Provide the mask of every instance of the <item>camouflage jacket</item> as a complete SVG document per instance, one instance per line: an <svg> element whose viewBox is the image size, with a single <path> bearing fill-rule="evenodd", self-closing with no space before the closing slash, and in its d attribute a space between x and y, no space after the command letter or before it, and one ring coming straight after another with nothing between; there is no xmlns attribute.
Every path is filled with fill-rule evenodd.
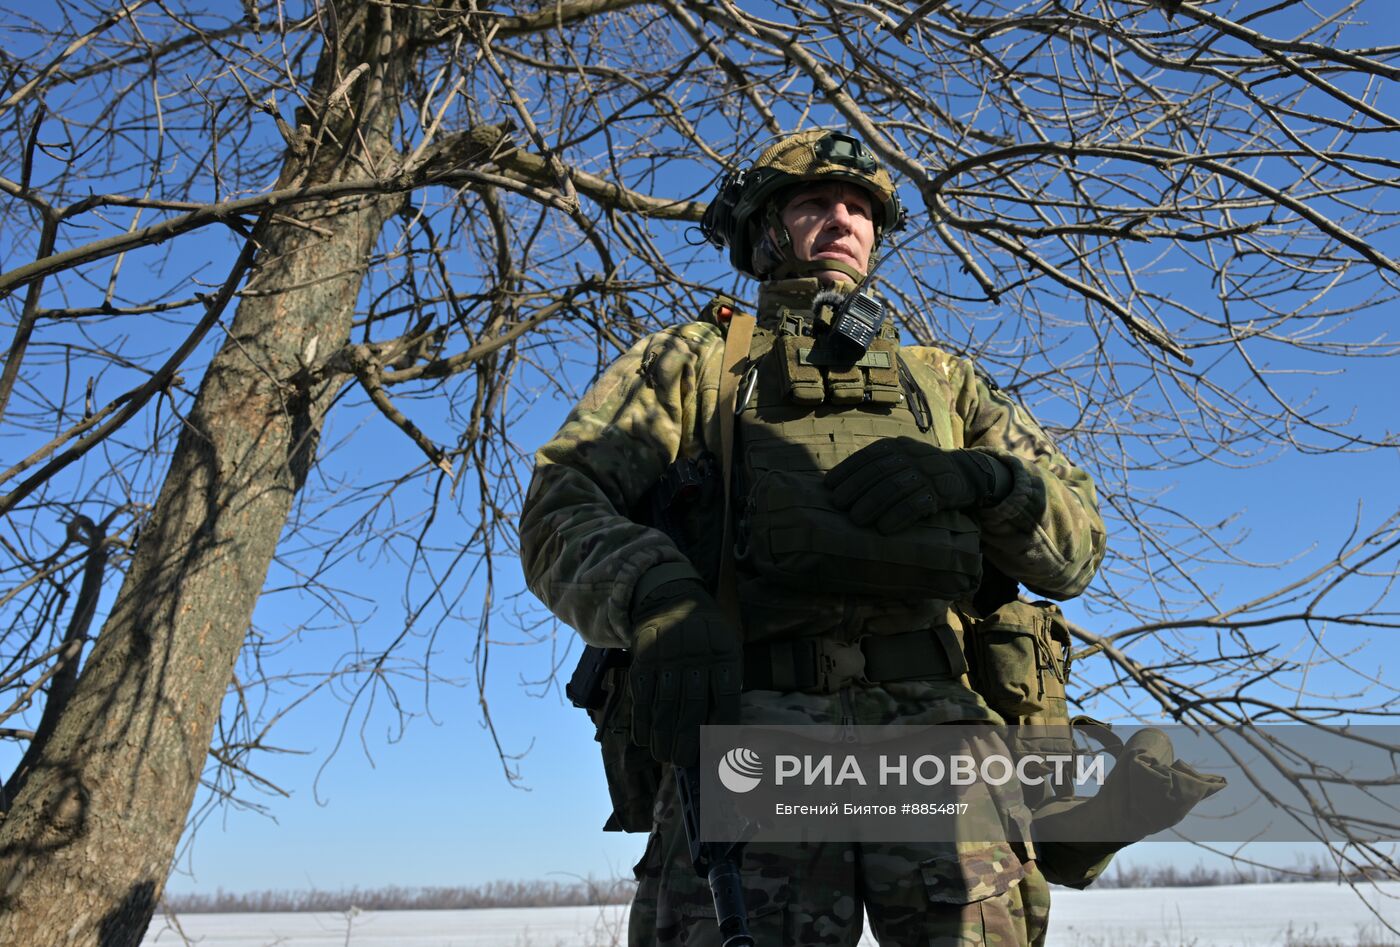
<svg viewBox="0 0 1400 947"><path fill-rule="evenodd" d="M724 337L714 324L695 322L666 328L638 342L598 379L555 436L536 453L536 468L522 512L520 527L522 563L529 588L588 643L607 647L628 646L629 610L638 579L652 567L669 562L688 568L688 560L666 534L628 516L676 457L694 457L719 447L718 392ZM1058 599L1078 595L1088 585L1104 554L1105 534L1091 478L1065 457L1023 408L979 377L968 362L933 346L904 346L901 351L932 410L934 435L941 446L984 450L1004 461L1013 473L1013 488L1002 502L977 511L984 553L1003 571L1037 593ZM811 298L818 286L815 279L798 279L764 284L760 289L759 323L778 305Z"/></svg>

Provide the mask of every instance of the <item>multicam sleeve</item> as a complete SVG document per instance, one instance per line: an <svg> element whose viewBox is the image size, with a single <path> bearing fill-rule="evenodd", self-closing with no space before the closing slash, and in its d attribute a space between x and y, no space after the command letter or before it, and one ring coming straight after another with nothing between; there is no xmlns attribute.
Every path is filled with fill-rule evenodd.
<svg viewBox="0 0 1400 947"><path fill-rule="evenodd" d="M1002 571L1019 580L1035 593L1062 600L1080 594L1090 582L1105 554L1106 534L1091 477L1062 454L1028 412L1008 396L980 378L970 363L936 349L922 348L909 350L947 382L958 446L985 451L1003 461L1013 474L1012 490L1001 502L980 511L984 551Z"/></svg>
<svg viewBox="0 0 1400 947"><path fill-rule="evenodd" d="M680 571L691 567L669 536L633 520L644 495L677 456L698 454L707 422L705 404L711 402L705 370L719 341L719 330L704 323L665 329L641 341L607 369L571 413L555 436L537 451L535 469L520 518L521 559L528 587L562 620L576 629L587 643L607 647L628 646L628 611L638 579L653 566L673 562Z"/></svg>

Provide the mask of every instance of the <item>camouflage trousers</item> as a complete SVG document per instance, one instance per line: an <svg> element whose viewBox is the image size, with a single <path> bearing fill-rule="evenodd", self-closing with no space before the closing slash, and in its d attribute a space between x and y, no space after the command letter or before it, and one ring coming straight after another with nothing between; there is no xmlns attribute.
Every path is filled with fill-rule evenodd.
<svg viewBox="0 0 1400 947"><path fill-rule="evenodd" d="M855 947L862 934L862 907L880 944L898 947L1041 947L1045 941L1049 911L1049 887L1033 860L1023 860L1009 842L948 842L910 843L754 843L744 849L742 872L750 929L757 945L839 945ZM691 867L684 831L677 816L674 787L668 776L656 804L657 821L635 871L639 885L629 921L629 947L720 947L711 891Z"/></svg>

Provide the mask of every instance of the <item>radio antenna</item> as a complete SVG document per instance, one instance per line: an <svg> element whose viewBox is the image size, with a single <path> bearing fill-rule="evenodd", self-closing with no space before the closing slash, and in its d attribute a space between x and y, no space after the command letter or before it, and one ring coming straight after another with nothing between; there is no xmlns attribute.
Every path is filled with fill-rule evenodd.
<svg viewBox="0 0 1400 947"><path fill-rule="evenodd" d="M900 249L906 246L915 238L923 235L935 226L934 222L930 222L920 229L904 236L877 259L875 263L856 285L855 289L847 298L860 294L883 264Z"/></svg>

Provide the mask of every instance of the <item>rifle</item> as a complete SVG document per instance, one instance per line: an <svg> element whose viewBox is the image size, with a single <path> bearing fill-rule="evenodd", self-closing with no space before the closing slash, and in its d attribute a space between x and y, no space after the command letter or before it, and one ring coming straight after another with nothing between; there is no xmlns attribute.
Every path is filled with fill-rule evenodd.
<svg viewBox="0 0 1400 947"><path fill-rule="evenodd" d="M755 941L749 932L740 871L744 842L721 843L700 841L699 806L699 769L677 765L674 769L677 794L693 867L699 876L707 879L715 905L715 913L721 937L721 947L754 947Z"/></svg>
<svg viewBox="0 0 1400 947"><path fill-rule="evenodd" d="M606 827L642 832L650 828L650 803L659 782L659 768L648 752L630 741L630 722L624 719L606 723L616 711L630 711L630 694L624 700L625 675L632 656L624 649L602 648L586 645L565 692L575 706L589 710L599 724L598 739L604 743L604 757L615 810ZM699 841L699 768L677 766L673 770L692 865L699 876L707 880L712 894L723 947L755 947L748 928L740 868L744 843L704 843ZM694 549L681 524L684 508L715 498L720 482L717 460L708 452L695 459L682 458L673 463L632 512L633 519L662 530L689 557L699 573L713 588L718 557L718 536ZM607 685L610 674L616 684Z"/></svg>
<svg viewBox="0 0 1400 947"><path fill-rule="evenodd" d="M753 947L754 941L748 931L740 868L744 843L706 843L700 841L699 805L699 769L676 765L674 771L678 799L693 868L700 877L707 879L713 899L723 947ZM624 650L586 646L565 692L575 706L601 716L609 700L609 692L604 682L609 670L625 669L631 656ZM633 784L638 774L634 765L631 773L608 772L610 789L616 810L605 828L640 830L640 826L625 820L625 813L635 810L634 797L644 794L648 802L654 794L655 784L644 780L641 786ZM634 754L650 756L629 741L626 750ZM600 724L599 739L612 732ZM617 759L605 751L605 761Z"/></svg>

